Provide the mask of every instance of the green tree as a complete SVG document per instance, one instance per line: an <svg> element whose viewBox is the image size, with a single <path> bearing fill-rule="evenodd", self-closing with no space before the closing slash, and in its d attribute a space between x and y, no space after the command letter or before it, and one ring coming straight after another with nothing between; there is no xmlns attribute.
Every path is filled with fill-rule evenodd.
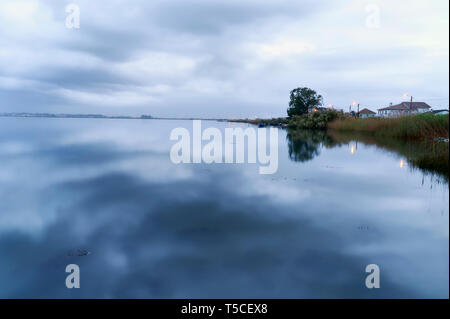
<svg viewBox="0 0 450 319"><path fill-rule="evenodd" d="M314 90L305 87L303 88L296 88L290 92L290 98L289 107L287 111L288 116L291 117L294 115L300 115L305 114L312 111L316 107L322 106L323 100L322 96L317 94Z"/></svg>

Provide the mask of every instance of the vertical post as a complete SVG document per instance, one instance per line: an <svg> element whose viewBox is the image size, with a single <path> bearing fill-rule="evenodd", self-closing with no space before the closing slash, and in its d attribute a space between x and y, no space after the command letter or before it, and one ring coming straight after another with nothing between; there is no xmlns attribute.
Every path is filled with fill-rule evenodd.
<svg viewBox="0 0 450 319"><path fill-rule="evenodd" d="M410 115L412 112L412 106L413 100L413 96L411 96L410 103Z"/></svg>
<svg viewBox="0 0 450 319"><path fill-rule="evenodd" d="M360 117L359 112L359 108L360 104L358 104L357 109L357 117L359 118Z"/></svg>

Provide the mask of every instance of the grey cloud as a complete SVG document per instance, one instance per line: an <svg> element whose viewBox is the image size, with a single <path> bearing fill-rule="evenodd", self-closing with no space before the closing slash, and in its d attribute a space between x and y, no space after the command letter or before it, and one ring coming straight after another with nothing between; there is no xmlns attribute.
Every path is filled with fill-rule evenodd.
<svg viewBox="0 0 450 319"><path fill-rule="evenodd" d="M0 85L0 96L8 102L3 104L1 111L53 111L56 104L60 105L63 112L76 112L80 111L136 114L144 111L158 115L218 116L279 116L285 113L289 89L299 86L310 86L326 97L326 102L343 107L355 99L372 106L383 105L401 98L401 94L407 91L424 100L433 97L443 108L448 101L448 74L442 66L448 65L448 51L436 44L422 44L419 40L404 44L389 38L391 30L384 26L378 31L364 29L365 8L359 12L344 1L203 1L79 1L81 12L81 28L77 30L64 29L65 4L54 0L42 2L38 13L50 9L51 15L41 17L42 28L26 29L19 20L16 25L8 21L1 22L0 41L4 53L13 48L28 53L16 58L20 71L3 67L0 59L0 76L36 80L45 84L37 86L30 85L21 89ZM112 109L94 102L111 93L127 95L131 92L140 97L135 105L122 100ZM131 72L121 72L123 63L133 63L154 54L172 57L166 61L144 62ZM88 94L98 98L83 100L57 94L68 89ZM289 52L289 45L302 45L303 41L315 49L310 51ZM176 59L186 59L193 67L177 70ZM85 58L94 61L89 67L80 67L76 60ZM164 86L169 89L163 93L152 93L152 86ZM394 29L400 36L411 37L406 25L404 30ZM436 33L436 29L423 30L431 39ZM260 46L267 46L275 55L268 55ZM165 75L157 71L160 67L170 71ZM13 32L17 27L24 27L24 33ZM335 28L343 30L337 38ZM373 36L373 41L365 41Z"/></svg>
<svg viewBox="0 0 450 319"><path fill-rule="evenodd" d="M221 1L217 2L205 1L173 1L171 2L163 2L155 8L153 15L159 25L180 32L185 32L203 35L216 35L222 32L227 28L232 27L236 27L257 22L264 23L267 19L276 17L293 18L293 17L300 18L311 12L313 8L318 6L317 2L307 1L298 2L290 1L283 1L270 3L249 1L249 3L233 1Z"/></svg>

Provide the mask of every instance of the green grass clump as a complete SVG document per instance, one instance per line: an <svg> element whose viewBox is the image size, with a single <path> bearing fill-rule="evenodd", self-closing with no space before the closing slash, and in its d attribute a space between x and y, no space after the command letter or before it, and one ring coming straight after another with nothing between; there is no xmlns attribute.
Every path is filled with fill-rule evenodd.
<svg viewBox="0 0 450 319"><path fill-rule="evenodd" d="M449 115L435 115L431 113L426 114L415 115L393 118L373 118L361 119L353 118L339 119L328 124L328 128L339 131L360 132L368 133L382 137L392 137L414 139L419 139L441 137L448 138L449 124Z"/></svg>

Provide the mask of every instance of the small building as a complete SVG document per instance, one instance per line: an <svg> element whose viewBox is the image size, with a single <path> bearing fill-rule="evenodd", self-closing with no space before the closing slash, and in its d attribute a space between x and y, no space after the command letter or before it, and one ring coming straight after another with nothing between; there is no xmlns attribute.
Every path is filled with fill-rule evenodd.
<svg viewBox="0 0 450 319"><path fill-rule="evenodd" d="M391 105L388 107L378 109L378 115L382 117L394 117L403 116L411 114L425 113L430 111L431 107L427 103L423 102L403 102L396 105Z"/></svg>
<svg viewBox="0 0 450 319"><path fill-rule="evenodd" d="M367 118L374 117L376 116L376 112L374 112L366 108L365 108L358 113L359 118Z"/></svg>

